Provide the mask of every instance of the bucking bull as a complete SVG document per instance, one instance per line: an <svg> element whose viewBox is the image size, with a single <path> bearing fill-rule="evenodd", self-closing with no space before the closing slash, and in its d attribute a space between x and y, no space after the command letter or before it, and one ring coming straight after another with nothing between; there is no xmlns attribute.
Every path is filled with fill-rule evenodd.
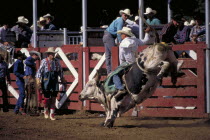
<svg viewBox="0 0 210 140"><path fill-rule="evenodd" d="M95 100L103 106L105 110L106 114L106 118L102 125L105 127L113 127L114 122L117 116L124 113L132 108L137 104L141 103L152 95L156 89L161 83L163 76L170 73L172 83L175 84L178 73L180 68L184 61L177 60L170 46L163 44L155 44L150 46L149 46L141 52L136 60L136 62L132 64L128 71L122 76L122 80L126 88L126 93L118 96L115 92L111 94L105 92L104 87L104 82L100 82L100 76L98 73L93 79L88 82L81 93L80 92L79 98L81 101L88 100Z"/></svg>

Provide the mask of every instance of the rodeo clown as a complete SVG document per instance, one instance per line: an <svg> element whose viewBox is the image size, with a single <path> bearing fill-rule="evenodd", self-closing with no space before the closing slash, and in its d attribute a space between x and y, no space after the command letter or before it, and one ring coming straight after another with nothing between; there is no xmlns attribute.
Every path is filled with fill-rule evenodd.
<svg viewBox="0 0 210 140"><path fill-rule="evenodd" d="M36 65L35 61L41 58L41 56L39 52L35 51L31 51L29 52L30 56L28 57L27 58L24 63L25 63L25 74L26 78L25 81L26 91L27 95L26 100L26 112L29 113L29 112L35 114L37 110L37 97L35 85L36 66Z"/></svg>
<svg viewBox="0 0 210 140"><path fill-rule="evenodd" d="M55 116L54 118L55 108L55 103L58 91L59 91L59 87L58 78L59 76L61 80L63 83L63 73L62 68L59 62L55 57L55 53L56 53L53 47L49 47L47 51L45 52L47 56L47 58L43 59L41 62L40 68L38 70L36 75L37 81L37 83L42 90L44 95L44 116L46 119L49 118L49 107L50 109L50 119L52 120L56 120Z"/></svg>

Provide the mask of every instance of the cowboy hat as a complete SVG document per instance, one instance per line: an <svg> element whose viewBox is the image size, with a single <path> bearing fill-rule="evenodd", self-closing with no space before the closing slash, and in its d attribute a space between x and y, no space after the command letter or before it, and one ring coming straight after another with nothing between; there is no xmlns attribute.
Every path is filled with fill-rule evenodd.
<svg viewBox="0 0 210 140"><path fill-rule="evenodd" d="M157 13L156 10L151 10L153 9L149 7L147 8L146 9L146 13L143 14L147 15L151 13L153 13L155 15Z"/></svg>
<svg viewBox="0 0 210 140"><path fill-rule="evenodd" d="M44 53L57 53L57 51L55 51L54 47L49 47L47 51Z"/></svg>
<svg viewBox="0 0 210 140"><path fill-rule="evenodd" d="M19 20L15 23L21 23L28 24L29 23L28 19L23 16L19 16L18 19Z"/></svg>
<svg viewBox="0 0 210 140"><path fill-rule="evenodd" d="M135 21L139 20L139 16L135 16L134 21Z"/></svg>
<svg viewBox="0 0 210 140"><path fill-rule="evenodd" d="M130 13L130 9L123 9L125 10L120 10L119 12L121 16L123 13L131 17L132 15Z"/></svg>
<svg viewBox="0 0 210 140"><path fill-rule="evenodd" d="M50 18L52 22L54 20L54 16L53 16L48 13L49 14L44 15L43 18Z"/></svg>
<svg viewBox="0 0 210 140"><path fill-rule="evenodd" d="M38 22L42 22L46 20L45 19L44 17L40 17Z"/></svg>
<svg viewBox="0 0 210 140"><path fill-rule="evenodd" d="M39 52L35 51L30 51L29 54L31 55L36 54L41 60L41 54Z"/></svg>
<svg viewBox="0 0 210 140"><path fill-rule="evenodd" d="M131 37L134 36L134 35L131 30L131 29L127 27L123 27L123 29L116 32L119 34L125 34Z"/></svg>

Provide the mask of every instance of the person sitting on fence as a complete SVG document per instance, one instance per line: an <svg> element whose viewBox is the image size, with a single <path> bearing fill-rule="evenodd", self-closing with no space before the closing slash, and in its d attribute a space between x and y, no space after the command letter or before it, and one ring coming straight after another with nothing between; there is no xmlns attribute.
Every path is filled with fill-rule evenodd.
<svg viewBox="0 0 210 140"><path fill-rule="evenodd" d="M41 18L40 16L39 21L37 21L37 30L39 31L43 31L46 24L46 20L42 17ZM30 42L31 42L31 46L34 47L33 44L34 46L34 34L32 34ZM31 28L32 31L33 29L33 25L29 28Z"/></svg>
<svg viewBox="0 0 210 140"><path fill-rule="evenodd" d="M146 22L150 25L160 25L161 24L159 19L155 17L156 13L157 13L156 10L152 10L150 7L146 8L146 12L143 14L147 16L147 18Z"/></svg>
<svg viewBox="0 0 210 140"><path fill-rule="evenodd" d="M36 66L36 65L35 61L39 59L41 57L39 52L35 51L31 51L29 52L30 56L28 57L27 58L24 63L25 63L26 67L25 65L25 75L26 77L25 82L27 95L26 100L26 112L29 113L36 114L37 108L37 97L35 85Z"/></svg>
<svg viewBox="0 0 210 140"><path fill-rule="evenodd" d="M183 19L181 15L179 14L176 15L172 17L172 21L164 26L159 36L161 41L167 43L176 43L175 39L174 38L174 37L177 32L179 23L184 21L183 20Z"/></svg>
<svg viewBox="0 0 210 140"><path fill-rule="evenodd" d="M13 71L16 77L16 83L18 87L19 93L19 97L18 99L14 110L15 114L21 113L19 114L24 115L25 115L24 105L25 93L25 84L24 79L26 79L26 77L24 73L24 68L23 59L25 59L25 55L19 51L16 54L18 59L17 60L14 64L14 69Z"/></svg>
<svg viewBox="0 0 210 140"><path fill-rule="evenodd" d="M138 50L138 46L142 46L142 45L146 44L147 40L148 42L150 38L148 33L151 29L148 27L145 31L145 36L144 40L140 40L136 38L131 38L134 36L132 32L131 33L131 29L127 27L123 27L123 29L118 31L117 33L121 35L122 41L119 46L119 50L120 50L119 54L120 64L116 70L115 68L115 71L111 73L109 77L113 76L113 82L115 85L116 89L118 89L118 91L117 95L119 95L125 93L125 89L121 81L120 76L121 74L122 76L123 71L133 63L135 62L138 55L137 50Z"/></svg>
<svg viewBox="0 0 210 140"><path fill-rule="evenodd" d="M44 26L44 30L56 30L56 28L54 24L52 24L53 19L54 21L54 16L53 16L48 13L49 14L47 14L42 17L46 20L46 25Z"/></svg>
<svg viewBox="0 0 210 140"><path fill-rule="evenodd" d="M176 44L182 44L187 41L189 41L190 27L189 26L185 26L184 23L184 21L179 23L177 32L174 37L174 39L176 42Z"/></svg>
<svg viewBox="0 0 210 140"><path fill-rule="evenodd" d="M195 16L195 18L194 18L196 22L196 24L191 30L190 35L190 39L193 43L202 42L200 41L205 41L206 37L204 32L202 35L202 31L206 30L205 29L205 26L203 24L203 20L202 22L201 16Z"/></svg>
<svg viewBox="0 0 210 140"><path fill-rule="evenodd" d="M6 78L6 76L9 83L10 85L10 76L7 63L4 61L2 56L0 53L0 88L2 92L3 106L3 112L7 112L9 111L8 107L9 108L8 98L7 91Z"/></svg>
<svg viewBox="0 0 210 140"><path fill-rule="evenodd" d="M120 41L121 43L121 39L120 35L117 35L117 31L121 30L122 29L124 25L126 20L131 16L130 11L129 9L124 9L126 10L120 10L120 12L119 12L121 16L121 17L114 20L104 32L103 41L105 49L106 63L107 74L109 74L111 71L111 49L114 45L115 47L115 39L117 38L119 43Z"/></svg>
<svg viewBox="0 0 210 140"><path fill-rule="evenodd" d="M58 77L60 77L62 84L64 80L63 77L63 71L61 66L59 62L55 57L55 54L56 52L53 47L49 47L47 51L45 53L47 54L47 58L43 59L41 62L41 64L36 74L38 88L39 87L41 88L44 95L44 116L46 119L49 118L49 113L48 109L50 108L50 119L52 120L56 120L55 116L54 118L55 110L55 103L56 99L59 89Z"/></svg>
<svg viewBox="0 0 210 140"><path fill-rule="evenodd" d="M16 34L17 43L16 41L16 47L24 48L28 48L29 43L30 45L30 40L32 35L32 31L31 30L27 25L29 22L27 21L29 20L24 17L24 16L20 16L19 18L18 16L18 21L15 23L19 24L17 25L13 27L12 27L11 31L14 31Z"/></svg>

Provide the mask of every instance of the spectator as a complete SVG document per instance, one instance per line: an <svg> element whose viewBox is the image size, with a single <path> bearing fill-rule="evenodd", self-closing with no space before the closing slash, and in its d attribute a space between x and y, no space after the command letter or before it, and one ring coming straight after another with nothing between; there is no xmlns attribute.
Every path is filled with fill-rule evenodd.
<svg viewBox="0 0 210 140"><path fill-rule="evenodd" d="M7 97L8 99L7 91L6 78L7 76L7 80L8 80L10 84L10 77L8 69L8 65L7 64L3 59L2 55L0 53L0 88L2 92L3 106L3 112L7 112L9 111L8 109L9 103L8 105L8 100Z"/></svg>
<svg viewBox="0 0 210 140"><path fill-rule="evenodd" d="M14 31L16 34L16 40L17 38L16 46L19 47L23 48L27 48L30 43L31 35L32 37L32 33L31 29L26 25L30 22L28 22L28 19L27 19L23 16L19 16L21 17L18 17L17 25L12 28L11 31Z"/></svg>
<svg viewBox="0 0 210 140"><path fill-rule="evenodd" d="M59 89L58 77L60 77L62 83L64 81L63 77L63 73L62 68L59 62L55 57L55 53L56 53L53 47L51 47L46 51L47 57L48 58L43 59L39 68L36 75L37 80L37 84L41 87L44 95L44 116L46 119L49 118L49 113L48 109L50 108L50 119L52 120L56 120L55 116L54 118L55 110L55 103L56 99Z"/></svg>
<svg viewBox="0 0 210 140"><path fill-rule="evenodd" d="M122 29L124 25L126 20L131 16L130 11L129 9L124 9L126 10L120 10L120 12L119 12L121 16L120 18L115 19L105 31L104 34L103 38L103 42L105 47L106 61L107 74L109 74L111 71L111 49L114 45L115 47L115 39L117 38L119 42L121 42L121 38L120 35L117 35L117 31L121 30Z"/></svg>
<svg viewBox="0 0 210 140"><path fill-rule="evenodd" d="M46 25L46 20L42 17L41 16L37 22L37 30L44 30L44 26ZM32 31L34 26L35 25L33 25L29 28L31 28Z"/></svg>
<svg viewBox="0 0 210 140"><path fill-rule="evenodd" d="M161 24L159 19L155 17L156 12L157 14L156 10L152 10L152 9L148 7L147 9L146 7L146 12L143 14L147 16L147 18L146 22L150 25L160 25Z"/></svg>
<svg viewBox="0 0 210 140"><path fill-rule="evenodd" d="M187 41L189 40L190 28L189 26L184 26L184 22L180 22L178 26L178 30L174 37L174 38L176 42L176 44L182 44Z"/></svg>
<svg viewBox="0 0 210 140"><path fill-rule="evenodd" d="M160 39L162 42L169 43L176 43L175 39L174 38L174 37L177 32L179 23L184 21L183 20L183 19L181 15L179 14L176 15L172 17L172 21L164 26L160 34Z"/></svg>
<svg viewBox="0 0 210 140"><path fill-rule="evenodd" d="M24 74L24 67L23 60L25 56L19 51L18 50L17 55L18 59L17 60L14 64L14 69L13 71L16 77L16 83L18 87L19 93L19 97L18 99L14 110L15 114L21 113L19 114L24 115L25 115L24 105L25 93L25 84L24 79L26 79L26 76Z"/></svg>
<svg viewBox="0 0 210 140"><path fill-rule="evenodd" d="M44 26L46 25L46 21L42 16L41 18L40 16L39 21L37 21L37 23L38 27L37 25L38 29L36 29L41 31L44 30ZM30 42L31 42L31 46L34 47L33 44L34 46L34 34L32 34ZM31 27L32 31L33 29L33 24Z"/></svg>
<svg viewBox="0 0 210 140"><path fill-rule="evenodd" d="M196 25L191 29L190 35L190 39L193 43L202 42L200 41L205 41L206 37L204 32L202 35L202 33L205 29L205 25L204 27L203 22L200 16L195 16Z"/></svg>
<svg viewBox="0 0 210 140"><path fill-rule="evenodd" d="M31 51L29 52L30 56L25 60L25 73L26 79L25 79L27 95L26 100L27 101L26 104L27 113L29 113L29 110L30 112L35 114L37 110L37 99L35 87L35 81L36 69L36 65L35 61L39 58L40 58L40 53L36 51Z"/></svg>
<svg viewBox="0 0 210 140"><path fill-rule="evenodd" d="M56 30L55 24L54 26L52 23L53 19L54 21L54 16L50 15L51 14L47 14L42 17L46 20L46 25L44 25L44 30Z"/></svg>
<svg viewBox="0 0 210 140"><path fill-rule="evenodd" d="M115 86L118 90L117 96L121 94L125 93L125 91L124 86L123 86L119 76L117 72L121 69L127 65L134 63L138 54L137 53L138 46L144 45L149 39L149 35L148 33L150 30L150 28L148 28L145 30L146 34L144 40L140 40L136 38L130 38L134 36L131 31L131 29L127 27L123 27L123 29L118 31L117 33L121 35L122 41L119 46L120 50L119 56L120 62L120 66L112 73L113 77L113 81L115 85Z"/></svg>

